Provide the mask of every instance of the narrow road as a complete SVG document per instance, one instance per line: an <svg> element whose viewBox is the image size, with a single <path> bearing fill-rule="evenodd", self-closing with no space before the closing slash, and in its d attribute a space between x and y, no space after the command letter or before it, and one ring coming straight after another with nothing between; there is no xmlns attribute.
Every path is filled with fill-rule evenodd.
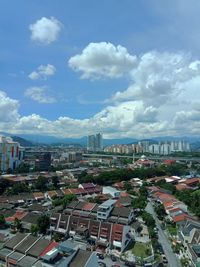
<svg viewBox="0 0 200 267"><path fill-rule="evenodd" d="M158 240L163 247L164 253L165 251L166 259L167 257L169 267L181 267L181 264L179 260L175 254L172 249L171 244L163 230L161 229L161 225L154 210L153 206L149 201L146 208L146 211L152 215L155 220L157 228L158 228Z"/></svg>

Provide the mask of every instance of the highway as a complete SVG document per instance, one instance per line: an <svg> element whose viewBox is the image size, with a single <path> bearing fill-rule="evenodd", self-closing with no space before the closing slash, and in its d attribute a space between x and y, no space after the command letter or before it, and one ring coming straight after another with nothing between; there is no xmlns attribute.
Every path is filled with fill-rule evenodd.
<svg viewBox="0 0 200 267"><path fill-rule="evenodd" d="M159 242L162 246L165 253L166 257L167 258L169 267L180 267L182 266L179 260L176 256L172 249L171 244L167 237L165 233L162 229L159 221L152 205L149 201L146 207L146 211L152 215L156 223L156 227L158 228L158 240Z"/></svg>
<svg viewBox="0 0 200 267"><path fill-rule="evenodd" d="M153 156L151 155L146 157L149 159L154 160L163 160L168 159L178 161L196 161L200 162L200 157L182 157L158 156ZM86 157L97 158L133 158L133 156L128 155L110 154L90 154L86 153L88 154L83 154L83 157L88 158ZM141 156L139 155L134 155L134 158L137 159L141 158Z"/></svg>

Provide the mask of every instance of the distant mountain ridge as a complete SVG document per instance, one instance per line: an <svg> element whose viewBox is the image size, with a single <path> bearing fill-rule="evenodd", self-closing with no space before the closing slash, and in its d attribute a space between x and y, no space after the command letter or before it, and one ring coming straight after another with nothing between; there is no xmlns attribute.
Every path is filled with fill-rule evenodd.
<svg viewBox="0 0 200 267"><path fill-rule="evenodd" d="M85 136L81 138L61 138L53 136L43 135L21 134L19 134L15 135L4 132L0 132L0 135L9 136L11 136L14 140L19 142L22 146L32 146L40 144L52 145L61 144L71 144L80 145L84 147L87 145L87 137ZM177 137L169 136L165 136L163 137L155 137L146 139L126 138L107 139L103 139L103 145L106 146L119 144L132 144L141 141L147 140L151 142L167 141L180 140L185 140L193 144L198 143L199 146L200 141L200 137L187 136Z"/></svg>
<svg viewBox="0 0 200 267"><path fill-rule="evenodd" d="M14 140L13 141L17 142L23 147L31 147L37 145L32 142L20 137L16 136L12 136L10 137Z"/></svg>

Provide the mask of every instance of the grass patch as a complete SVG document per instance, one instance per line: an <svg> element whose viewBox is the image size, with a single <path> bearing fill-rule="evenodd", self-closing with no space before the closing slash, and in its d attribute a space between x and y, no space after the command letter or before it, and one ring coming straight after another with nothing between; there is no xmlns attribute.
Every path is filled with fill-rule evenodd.
<svg viewBox="0 0 200 267"><path fill-rule="evenodd" d="M133 248L132 247L132 252L136 257L140 257L143 258L147 257L151 255L151 248L149 244L147 244L136 242Z"/></svg>
<svg viewBox="0 0 200 267"><path fill-rule="evenodd" d="M177 228L173 226L167 226L167 231L168 229L169 234L175 236L173 235L177 235Z"/></svg>

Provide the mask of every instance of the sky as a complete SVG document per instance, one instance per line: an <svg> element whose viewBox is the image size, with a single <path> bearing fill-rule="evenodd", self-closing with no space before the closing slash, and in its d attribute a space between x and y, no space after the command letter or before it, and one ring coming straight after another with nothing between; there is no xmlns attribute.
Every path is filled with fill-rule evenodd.
<svg viewBox="0 0 200 267"><path fill-rule="evenodd" d="M95 0L0 0L0 131L16 134L36 134L78 138L90 134L101 132L107 138L148 138L158 136L199 136L200 126L200 24L200 0L194 0L103 0L99 1Z"/></svg>

